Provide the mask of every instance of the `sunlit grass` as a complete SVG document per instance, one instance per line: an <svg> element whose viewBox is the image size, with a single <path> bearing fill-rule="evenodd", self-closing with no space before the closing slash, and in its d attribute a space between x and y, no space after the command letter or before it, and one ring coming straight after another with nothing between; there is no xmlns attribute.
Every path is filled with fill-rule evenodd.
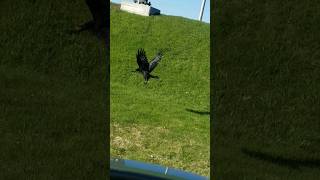
<svg viewBox="0 0 320 180"><path fill-rule="evenodd" d="M146 17L130 14L113 7L111 13L111 40L110 44L111 66L111 91L110 95L111 101L111 156L155 163L185 170L209 176L209 142L210 138L209 129L209 114L201 115L187 110L190 109L203 112L209 112L209 71L210 67L209 50L210 33L208 24L176 17L166 16L158 16ZM150 61L159 49L165 49L164 57L152 74L157 76L161 79L152 79L145 85L141 74L133 72L137 67L135 55L138 48L144 48Z"/></svg>

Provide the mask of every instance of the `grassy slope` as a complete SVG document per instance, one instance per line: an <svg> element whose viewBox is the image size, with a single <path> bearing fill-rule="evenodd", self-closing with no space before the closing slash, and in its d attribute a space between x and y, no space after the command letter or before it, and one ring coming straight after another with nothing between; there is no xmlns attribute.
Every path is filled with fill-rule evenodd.
<svg viewBox="0 0 320 180"><path fill-rule="evenodd" d="M187 170L209 176L209 115L200 115L186 110L188 109L209 112L209 44L210 38L209 24L201 23L177 17L165 16L144 17L127 13L119 10L116 6L112 6L111 13L111 31L110 35L111 41L110 47L111 69L111 131L111 155L132 159L156 163ZM137 66L135 57L136 51L141 47L145 49L150 60L156 54L158 49L167 49L164 58L152 75L158 75L160 79L151 79L148 84L144 86L142 75L132 72Z"/></svg>
<svg viewBox="0 0 320 180"><path fill-rule="evenodd" d="M0 133L1 137L0 156L0 179L105 179L107 166L105 162L106 157L106 121L102 117L106 116L104 97L106 65L104 60L106 55L103 43L89 33L84 33L80 35L70 35L66 32L75 25L91 18L84 2L76 1L64 1L60 0L51 2L43 1L13 1L5 0L0 3L1 10L0 23L1 31L0 42L1 46L0 73Z"/></svg>
<svg viewBox="0 0 320 180"><path fill-rule="evenodd" d="M213 123L213 149L216 179L311 179L318 179L320 175L320 125L319 121L320 117L319 108L320 103L319 44L320 37L319 30L319 7L317 1L248 1L217 1L215 5L213 44L216 78L214 88L214 112L216 119Z"/></svg>

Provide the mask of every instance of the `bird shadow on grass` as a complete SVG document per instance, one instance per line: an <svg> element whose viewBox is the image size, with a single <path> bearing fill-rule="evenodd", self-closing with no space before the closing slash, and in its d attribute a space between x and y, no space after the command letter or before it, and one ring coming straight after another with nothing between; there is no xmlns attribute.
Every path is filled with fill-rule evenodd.
<svg viewBox="0 0 320 180"><path fill-rule="evenodd" d="M291 158L283 157L279 155L274 155L262 152L251 150L244 148L241 149L242 153L252 158L272 163L280 166L284 166L293 169L297 169L298 171L301 167L316 168L320 168L320 159L307 158L301 159L295 158Z"/></svg>
<svg viewBox="0 0 320 180"><path fill-rule="evenodd" d="M160 77L158 76L153 75L149 74L148 79L148 80L151 79L160 79ZM138 71L138 69L135 70L130 72L141 74L142 74L142 73Z"/></svg>
<svg viewBox="0 0 320 180"><path fill-rule="evenodd" d="M210 112L206 111L200 111L186 108L186 111L194 113L201 115L210 115Z"/></svg>

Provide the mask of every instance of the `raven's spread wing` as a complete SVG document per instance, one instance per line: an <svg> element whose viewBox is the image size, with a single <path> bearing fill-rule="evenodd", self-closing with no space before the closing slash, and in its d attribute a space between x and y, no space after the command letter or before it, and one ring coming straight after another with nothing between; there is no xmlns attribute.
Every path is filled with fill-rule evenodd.
<svg viewBox="0 0 320 180"><path fill-rule="evenodd" d="M142 49L138 49L138 51L136 55L137 61L137 63L139 67L140 71L148 71L149 69L149 64L144 50Z"/></svg>
<svg viewBox="0 0 320 180"><path fill-rule="evenodd" d="M150 63L149 68L149 72L152 72L153 70L157 65L160 61L163 55L162 52L159 52L156 56Z"/></svg>

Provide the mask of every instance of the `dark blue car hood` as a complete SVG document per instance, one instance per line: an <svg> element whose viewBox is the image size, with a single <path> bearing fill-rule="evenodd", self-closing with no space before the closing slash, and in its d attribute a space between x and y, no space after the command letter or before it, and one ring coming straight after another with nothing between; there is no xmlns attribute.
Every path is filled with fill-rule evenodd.
<svg viewBox="0 0 320 180"><path fill-rule="evenodd" d="M110 161L110 173L111 179L118 180L129 179L136 180L140 179L169 180L180 180L178 179L185 180L208 180L209 178L195 174L176 169L166 167L154 164L145 163L137 161L120 159L112 158Z"/></svg>

